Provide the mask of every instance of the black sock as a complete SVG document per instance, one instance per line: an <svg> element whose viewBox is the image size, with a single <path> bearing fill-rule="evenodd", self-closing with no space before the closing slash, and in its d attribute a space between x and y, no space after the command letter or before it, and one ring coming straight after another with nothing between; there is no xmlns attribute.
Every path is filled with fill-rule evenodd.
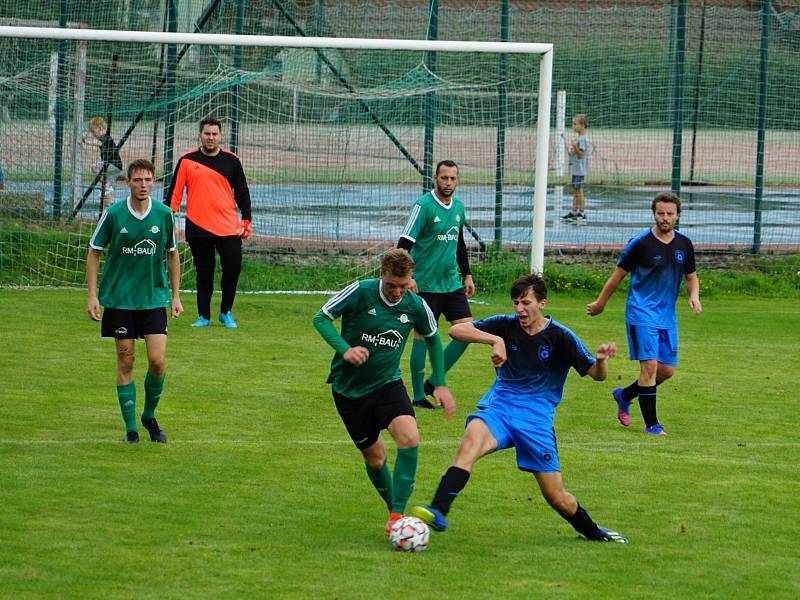
<svg viewBox="0 0 800 600"><path fill-rule="evenodd" d="M432 502L432 506L440 511L443 515L447 515L453 502L460 492L466 486L471 474L467 471L452 465L443 476L436 491Z"/></svg>
<svg viewBox="0 0 800 600"><path fill-rule="evenodd" d="M635 379L634 382L628 386L624 388L622 392L622 396L625 401L630 402L636 398L638 394L638 383Z"/></svg>
<svg viewBox="0 0 800 600"><path fill-rule="evenodd" d="M639 386L639 404L646 427L650 427L658 422L656 410L656 385L651 386Z"/></svg>
<svg viewBox="0 0 800 600"><path fill-rule="evenodd" d="M573 527L577 531L589 540L595 540L601 538L597 525L583 508L578 504L576 512L572 517L564 517Z"/></svg>

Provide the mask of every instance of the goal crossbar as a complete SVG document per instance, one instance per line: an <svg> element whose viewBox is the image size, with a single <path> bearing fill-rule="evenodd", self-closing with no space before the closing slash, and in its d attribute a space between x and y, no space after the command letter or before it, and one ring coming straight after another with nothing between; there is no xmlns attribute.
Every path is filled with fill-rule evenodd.
<svg viewBox="0 0 800 600"><path fill-rule="evenodd" d="M529 54L540 55L540 62L534 183L534 198L530 268L532 272L542 273L543 269L548 157L549 147L553 53L553 43L492 42L436 40L418 40L247 35L86 29L38 27L0 26L0 37L59 40L202 45L265 47L283 47L329 49L401 50L437 52Z"/></svg>

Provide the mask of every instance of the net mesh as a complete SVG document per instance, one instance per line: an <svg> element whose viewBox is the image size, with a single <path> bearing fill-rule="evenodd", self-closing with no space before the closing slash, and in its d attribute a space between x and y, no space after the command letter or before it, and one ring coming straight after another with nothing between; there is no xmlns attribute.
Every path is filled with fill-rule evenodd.
<svg viewBox="0 0 800 600"><path fill-rule="evenodd" d="M0 159L6 186L0 193L0 285L81 285L88 239L103 205L103 183L96 180L100 151L87 123L94 116L108 123L124 164L137 157L152 158L158 169L157 201L180 154L197 146L197 122L209 114L223 120L223 144L241 157L253 196L255 236L245 247L247 261L241 283L243 290L331 289L374 271L375 255L396 242L412 203L423 193L427 163L449 158L461 165L459 194L466 204L471 234L467 236L479 287L501 289L527 266L531 240L533 170L535 166L538 56L279 48L177 47L173 82L169 78L170 48L159 44L82 43L0 38ZM549 192L545 241L547 253L615 249L650 223L649 202L656 191L669 188L673 177L678 22L674 6L588 3L512 3L508 15L510 41L542 41L555 43L553 123L558 121L556 91L565 90L566 130L551 132ZM800 97L796 66L800 44L798 3L778 3L770 21L762 198L755 193L762 15L729 2L691 2L686 17L682 96L681 195L686 206L681 226L701 249L753 252L800 252L800 146L797 119ZM500 2L439 2L435 14L427 1L365 3L314 1L248 3L237 26L238 2L141 0L89 1L72 1L64 18L70 27L163 31L170 27L166 5L175 5L175 30L218 33L424 39L438 22L438 39L501 40ZM574 113L588 114L591 155L587 190L589 223L579 227L560 220L572 205L561 144L571 138L569 120ZM59 2L0 0L0 25L57 26ZM106 177L106 194L118 202L128 189L112 174ZM432 128L432 156L425 160L425 124ZM193 287L191 260L185 260L183 287ZM61 131L62 151L56 152L56 132ZM58 161L62 179L53 183ZM498 178L498 147L503 171Z"/></svg>

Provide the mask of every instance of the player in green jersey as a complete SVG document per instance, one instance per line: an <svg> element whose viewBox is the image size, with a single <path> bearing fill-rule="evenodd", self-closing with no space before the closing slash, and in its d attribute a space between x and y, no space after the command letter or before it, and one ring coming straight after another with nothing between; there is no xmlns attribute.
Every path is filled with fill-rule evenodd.
<svg viewBox="0 0 800 600"><path fill-rule="evenodd" d="M442 313L451 324L473 321L467 298L474 296L475 288L469 265L463 230L466 221L464 205L454 193L458 183L458 166L452 160L444 160L437 164L434 181L435 188L421 197L414 205L397 245L410 251L416 265L411 290L422 296L431 309L437 321ZM435 408L424 396L431 394L433 387L425 379L426 345L418 334L413 342L410 363L414 406L420 408ZM444 351L445 372L461 357L468 344L453 339Z"/></svg>
<svg viewBox="0 0 800 600"><path fill-rule="evenodd" d="M139 439L136 417L136 387L132 380L136 338L144 338L148 360L148 369L144 380L145 402L141 420L152 441L166 443L166 435L154 417L164 386L167 330L166 306L170 307L172 317L181 316L183 309L179 296L180 260L175 237L172 212L165 204L153 202L150 196L154 181L154 166L149 160L137 159L130 163L127 170L130 195L126 201L114 204L104 213L91 238L87 261L88 304L87 311L92 320L100 321L102 312L101 336L114 338L117 358L117 395L126 429L126 443L138 443ZM96 288L102 250L107 250L99 296Z"/></svg>
<svg viewBox="0 0 800 600"><path fill-rule="evenodd" d="M393 248L382 257L380 278L355 282L336 294L314 315L313 324L321 336L335 351L328 380L337 410L352 440L363 456L369 478L385 502L389 512L385 530L387 536L393 522L402 516L414 486L417 466L419 437L413 408L401 379L399 364L406 341L413 330L424 337L431 357L433 396L448 417L455 414L455 403L445 383L443 352L435 318L423 299L409 291L414 263L407 251ZM388 430L398 448L393 475L388 472L385 446L379 433L384 429ZM342 316L341 334L332 322Z"/></svg>

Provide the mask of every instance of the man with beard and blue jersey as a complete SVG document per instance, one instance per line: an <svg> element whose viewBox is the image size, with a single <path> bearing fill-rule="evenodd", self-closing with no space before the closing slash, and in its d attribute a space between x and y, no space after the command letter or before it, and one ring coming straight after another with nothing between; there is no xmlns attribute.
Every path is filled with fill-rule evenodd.
<svg viewBox="0 0 800 600"><path fill-rule="evenodd" d="M656 390L658 385L673 376L678 363L678 345L676 303L682 280L686 280L689 307L696 316L703 312L699 296L699 280L696 272L694 247L688 237L674 230L682 208L679 197L670 192L661 192L655 196L651 204L655 225L630 240L620 256L615 269L595 301L587 305L586 312L591 316L599 315L622 280L630 271L631 281L626 305L625 320L631 360L640 361L639 377L625 388L619 387L613 390L612 395L617 405L617 418L624 427L630 426L629 406L638 397L647 435L667 436L657 416L656 405Z"/></svg>

